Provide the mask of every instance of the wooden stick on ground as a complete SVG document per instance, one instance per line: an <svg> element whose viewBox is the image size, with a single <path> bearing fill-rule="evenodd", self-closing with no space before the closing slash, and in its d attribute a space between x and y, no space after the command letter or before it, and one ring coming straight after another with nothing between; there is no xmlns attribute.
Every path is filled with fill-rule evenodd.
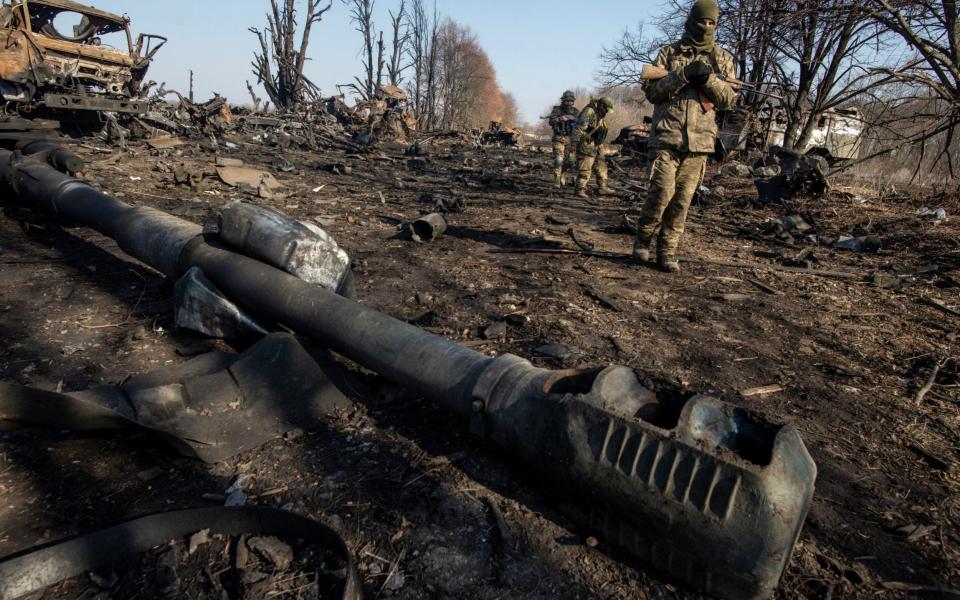
<svg viewBox="0 0 960 600"><path fill-rule="evenodd" d="M949 359L944 359L937 362L932 369L930 374L926 382L917 392L914 399L915 407L919 407L922 403L925 397L931 390L935 384L936 379L940 369L946 364Z"/></svg>
<svg viewBox="0 0 960 600"><path fill-rule="evenodd" d="M920 300L921 303L938 309L946 313L956 316L960 316L960 311L955 310L947 306L938 300L930 297L921 297Z"/></svg>

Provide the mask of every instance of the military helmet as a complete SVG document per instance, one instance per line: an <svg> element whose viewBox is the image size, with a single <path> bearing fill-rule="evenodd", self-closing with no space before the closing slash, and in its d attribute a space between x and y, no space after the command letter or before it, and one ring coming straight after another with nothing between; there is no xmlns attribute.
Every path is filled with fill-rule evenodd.
<svg viewBox="0 0 960 600"><path fill-rule="evenodd" d="M563 93L561 97L561 101L570 101L572 102L576 100L576 96L574 92L570 90L568 90Z"/></svg>
<svg viewBox="0 0 960 600"><path fill-rule="evenodd" d="M597 100L597 105L605 107L607 111L613 110L615 106L613 99L608 96L604 96Z"/></svg>

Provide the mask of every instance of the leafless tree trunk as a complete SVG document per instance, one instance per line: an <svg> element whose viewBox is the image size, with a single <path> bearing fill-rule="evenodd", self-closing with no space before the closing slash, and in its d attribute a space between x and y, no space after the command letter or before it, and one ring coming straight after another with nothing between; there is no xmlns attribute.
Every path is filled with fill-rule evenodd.
<svg viewBox="0 0 960 600"><path fill-rule="evenodd" d="M718 36L727 44L727 49L732 53L740 79L750 84L741 95L740 104L755 112L769 100L766 96L750 92L750 88L764 89L773 79L776 58L772 44L775 35L779 35L777 29L779 24L774 15L779 7L783 5L786 0L721 0L720 4L722 17L719 24Z"/></svg>
<svg viewBox="0 0 960 600"><path fill-rule="evenodd" d="M382 73L382 61L383 49L382 34L379 46L379 56L376 62L374 57L375 37L375 25L373 19L375 0L343 0L350 8L350 17L355 26L355 30L360 33L363 41L362 51L364 79L355 78L357 85L353 86L364 99L371 99L376 95Z"/></svg>
<svg viewBox="0 0 960 600"><path fill-rule="evenodd" d="M434 12L430 29L426 68L425 104L426 110L426 130L436 129L438 116L437 111L437 97L439 73L439 20L435 4Z"/></svg>
<svg viewBox="0 0 960 600"><path fill-rule="evenodd" d="M408 94L411 98L413 110L420 126L422 129L423 99L423 88L425 77L425 70L426 56L428 52L428 31L429 25L423 0L412 0L411 12L407 17L407 28L410 38L407 48L407 54L410 66L413 70L413 79L407 86Z"/></svg>
<svg viewBox="0 0 960 600"><path fill-rule="evenodd" d="M397 14L390 12L392 33L392 50L387 71L390 84L398 87L402 80L403 72L412 66L409 62L403 65L404 55L411 38L410 28L405 26L406 12L406 0L401 0Z"/></svg>
<svg viewBox="0 0 960 600"><path fill-rule="evenodd" d="M299 46L296 42L297 27L296 14L296 0L271 0L271 12L267 14L267 25L264 29L248 28L259 38L261 53L254 53L253 72L259 83L263 85L269 97L278 109L291 109L301 102L309 92L316 92L316 87L302 75L312 26L321 21L324 14L331 8L331 4L321 7L323 0L306 0L306 14Z"/></svg>
<svg viewBox="0 0 960 600"><path fill-rule="evenodd" d="M253 112L259 112L262 101L262 99L256 94L254 89L250 82L246 80L246 85L252 101L253 103Z"/></svg>
<svg viewBox="0 0 960 600"><path fill-rule="evenodd" d="M376 84L378 90L380 83L381 85L385 64L385 50L386 48L384 40L384 32L381 30L379 34L377 67Z"/></svg>
<svg viewBox="0 0 960 600"><path fill-rule="evenodd" d="M409 39L406 52L409 60L409 66L413 71L413 78L408 85L408 92L412 99L413 110L417 120L418 131L428 131L434 129L437 121L436 104L437 82L437 54L438 22L436 6L434 5L432 17L428 12L424 0L412 0L406 26Z"/></svg>

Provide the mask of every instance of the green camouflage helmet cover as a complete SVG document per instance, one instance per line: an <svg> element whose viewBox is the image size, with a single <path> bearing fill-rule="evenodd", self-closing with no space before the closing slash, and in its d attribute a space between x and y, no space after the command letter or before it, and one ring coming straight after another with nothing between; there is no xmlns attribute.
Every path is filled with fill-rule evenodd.
<svg viewBox="0 0 960 600"><path fill-rule="evenodd" d="M576 97L573 91L569 90L568 90L563 93L561 97L561 101L568 101L572 102L576 100Z"/></svg>
<svg viewBox="0 0 960 600"><path fill-rule="evenodd" d="M608 96L604 96L597 100L597 105L602 106L608 111L613 110L615 106L613 99Z"/></svg>

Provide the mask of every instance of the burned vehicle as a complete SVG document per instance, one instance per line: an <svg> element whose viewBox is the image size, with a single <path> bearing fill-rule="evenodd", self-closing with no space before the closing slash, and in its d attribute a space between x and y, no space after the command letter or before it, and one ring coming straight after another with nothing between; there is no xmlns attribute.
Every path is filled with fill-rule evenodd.
<svg viewBox="0 0 960 600"><path fill-rule="evenodd" d="M134 42L127 18L67 0L13 0L0 6L0 94L4 98L4 111L29 113L44 109L146 113L148 103L141 97L141 87L152 59L167 40L161 36L141 33Z"/></svg>
<svg viewBox="0 0 960 600"><path fill-rule="evenodd" d="M622 147L621 152L626 155L640 156L641 157L646 156L648 143L649 132L652 122L652 118L646 115L641 123L630 125L622 128L617 137L611 143Z"/></svg>
<svg viewBox="0 0 960 600"><path fill-rule="evenodd" d="M859 158L860 153L862 132L864 127L864 122L858 109L854 107L828 110L819 118L808 143L803 150L804 153L823 157L832 165ZM772 144L782 143L783 137L782 127L771 128L771 140Z"/></svg>
<svg viewBox="0 0 960 600"><path fill-rule="evenodd" d="M501 121L491 121L487 130L479 132L478 137L478 143L481 145L494 145L508 147L518 147L521 139L522 133L519 129L504 126Z"/></svg>
<svg viewBox="0 0 960 600"><path fill-rule="evenodd" d="M718 118L719 131L715 159L722 161L738 152L765 152L771 149L778 149L783 146L787 123L783 107L766 104L756 113L740 106L721 113ZM812 130L809 140L798 152L823 158L831 167L858 158L860 154L864 122L857 107L829 109L820 116Z"/></svg>

